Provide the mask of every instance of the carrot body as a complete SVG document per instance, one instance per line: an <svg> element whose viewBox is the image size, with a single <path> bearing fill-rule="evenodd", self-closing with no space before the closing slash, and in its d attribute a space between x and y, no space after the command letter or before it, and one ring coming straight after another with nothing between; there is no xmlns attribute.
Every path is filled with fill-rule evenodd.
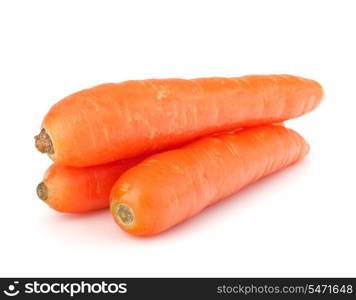
<svg viewBox="0 0 356 300"><path fill-rule="evenodd" d="M54 105L47 114L42 125L43 131L36 139L37 148L42 152L46 152L54 161L65 165L80 166L94 165L136 156L143 153L153 152L191 141L196 138L216 132L279 122L300 116L312 110L320 103L323 93L320 84L312 80L289 75L253 75L236 78L204 78L188 80L176 79L129 81L115 84L105 84L81 91L71 95Z"/></svg>
<svg viewBox="0 0 356 300"><path fill-rule="evenodd" d="M80 213L105 208L109 206L109 197L111 188L119 176L125 171L141 160L140 158L134 158L97 166L82 168L63 166L55 163L50 166L46 172L43 181L37 186L37 194L43 200L52 208L60 212L69 213Z"/></svg>
<svg viewBox="0 0 356 300"><path fill-rule="evenodd" d="M307 154L309 147L305 140L295 131L279 126L270 125L243 130L234 133L211 137L206 137L178 149L165 152L149 157L127 171L118 179L111 192L111 210L115 220L121 228L132 234L139 235L153 235L165 230L178 223L198 213L206 207L236 192L246 185L299 160Z"/></svg>

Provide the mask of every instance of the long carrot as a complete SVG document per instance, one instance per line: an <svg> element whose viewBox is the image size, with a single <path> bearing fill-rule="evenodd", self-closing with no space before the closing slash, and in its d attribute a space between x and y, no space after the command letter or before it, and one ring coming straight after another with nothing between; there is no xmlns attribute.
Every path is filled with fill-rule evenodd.
<svg viewBox="0 0 356 300"><path fill-rule="evenodd" d="M161 232L182 221L195 215L208 206L236 192L248 184L289 165L299 160L307 154L309 147L305 140L295 131L279 126L270 125L243 130L235 133L203 138L184 147L154 155L144 160L127 171L118 179L111 192L111 211L116 222L124 230L135 235L152 235Z"/></svg>
<svg viewBox="0 0 356 300"><path fill-rule="evenodd" d="M99 164L152 152L183 143L215 132L278 122L297 117L314 109L321 101L323 92L319 82L290 75L254 75L237 78L205 78L188 80L178 79L130 81L114 84L104 84L72 94L53 106L44 119L41 132L36 138L36 145L39 151L46 153L56 162L67 165L84 166Z"/></svg>
<svg viewBox="0 0 356 300"><path fill-rule="evenodd" d="M110 191L117 178L126 170L143 159L143 158L134 158L91 167L81 168L60 165L55 163L50 166L46 172L43 180L37 187L37 196L55 210L66 213L81 213L108 207Z"/></svg>

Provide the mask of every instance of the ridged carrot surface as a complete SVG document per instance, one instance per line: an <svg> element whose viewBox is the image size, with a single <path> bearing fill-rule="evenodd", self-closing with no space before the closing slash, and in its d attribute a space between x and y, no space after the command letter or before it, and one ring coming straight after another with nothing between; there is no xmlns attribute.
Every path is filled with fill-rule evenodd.
<svg viewBox="0 0 356 300"><path fill-rule="evenodd" d="M152 152L183 143L215 132L278 122L300 116L312 110L320 103L323 93L322 87L315 81L291 75L252 75L235 78L204 78L188 80L178 79L141 80L99 85L73 94L55 104L44 118L41 134L36 137L36 145L39 150L48 154L56 162L67 165L84 166L99 164Z"/></svg>
<svg viewBox="0 0 356 300"><path fill-rule="evenodd" d="M91 167L81 168L60 165L55 163L50 166L46 172L43 180L37 187L37 194L42 200L55 210L66 213L77 213L86 212L109 207L109 197L112 186L122 173L144 158L134 158Z"/></svg>
<svg viewBox="0 0 356 300"><path fill-rule="evenodd" d="M295 131L279 126L269 125L243 130L234 133L211 137L206 137L178 149L165 152L149 157L127 171L118 179L111 192L111 209L114 219L120 227L131 234L140 235L152 235L163 231L195 215L208 206L236 192L245 186L267 175L285 167L301 159L308 153L309 147L305 140Z"/></svg>

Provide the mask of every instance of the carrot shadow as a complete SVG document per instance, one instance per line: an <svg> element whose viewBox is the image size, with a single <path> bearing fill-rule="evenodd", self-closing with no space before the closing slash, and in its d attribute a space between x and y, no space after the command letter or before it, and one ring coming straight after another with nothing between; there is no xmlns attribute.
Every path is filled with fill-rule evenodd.
<svg viewBox="0 0 356 300"><path fill-rule="evenodd" d="M115 232L115 239L118 239L118 230L109 210L109 208L95 211L79 214L68 214L60 213L55 211L47 212L40 221L45 225L42 227L51 232L51 234L56 234L59 238L71 241L92 241L95 237L99 237L103 241L113 241L113 235Z"/></svg>

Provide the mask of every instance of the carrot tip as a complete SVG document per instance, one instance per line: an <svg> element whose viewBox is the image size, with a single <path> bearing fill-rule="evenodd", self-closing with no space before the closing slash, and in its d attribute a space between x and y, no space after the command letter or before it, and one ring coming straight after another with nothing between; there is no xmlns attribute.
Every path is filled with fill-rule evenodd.
<svg viewBox="0 0 356 300"><path fill-rule="evenodd" d="M45 183L44 182L40 182L42 183L39 183L36 189L38 197L42 200L45 201L48 199L48 189Z"/></svg>
<svg viewBox="0 0 356 300"><path fill-rule="evenodd" d="M39 134L34 137L35 139L35 145L38 150L42 153L54 154L54 150L52 141L50 137L44 128L42 128L40 134Z"/></svg>
<svg viewBox="0 0 356 300"><path fill-rule="evenodd" d="M133 211L130 207L125 204L119 204L117 209L116 216L122 224L127 225L132 225L134 222L134 215Z"/></svg>

